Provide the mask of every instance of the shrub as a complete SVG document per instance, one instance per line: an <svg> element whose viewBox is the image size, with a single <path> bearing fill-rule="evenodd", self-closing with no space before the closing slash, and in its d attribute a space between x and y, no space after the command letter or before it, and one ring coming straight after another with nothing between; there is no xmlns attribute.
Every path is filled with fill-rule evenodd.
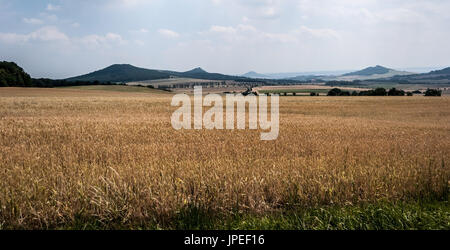
<svg viewBox="0 0 450 250"><path fill-rule="evenodd" d="M362 91L359 93L359 96L386 96L387 94L387 93L386 89L382 88L378 88L374 90Z"/></svg>
<svg viewBox="0 0 450 250"><path fill-rule="evenodd" d="M401 90L397 90L396 88L393 88L389 90L388 95L389 96L403 96L405 95L405 91Z"/></svg>
<svg viewBox="0 0 450 250"><path fill-rule="evenodd" d="M349 96L351 95L349 91L342 91L341 89L335 88L333 89L328 92L328 96Z"/></svg>
<svg viewBox="0 0 450 250"><path fill-rule="evenodd" d="M335 89L332 89L328 92L328 96L338 96L340 95L342 91L340 89L336 88L333 88Z"/></svg>
<svg viewBox="0 0 450 250"><path fill-rule="evenodd" d="M425 91L425 96L440 96L442 95L442 91L441 90L433 89L427 89L426 93Z"/></svg>
<svg viewBox="0 0 450 250"><path fill-rule="evenodd" d="M6 80L2 79L0 79L0 87L8 87Z"/></svg>
<svg viewBox="0 0 450 250"><path fill-rule="evenodd" d="M374 95L377 96L386 96L387 94L387 93L386 89L382 88L377 88L376 90L375 88Z"/></svg>

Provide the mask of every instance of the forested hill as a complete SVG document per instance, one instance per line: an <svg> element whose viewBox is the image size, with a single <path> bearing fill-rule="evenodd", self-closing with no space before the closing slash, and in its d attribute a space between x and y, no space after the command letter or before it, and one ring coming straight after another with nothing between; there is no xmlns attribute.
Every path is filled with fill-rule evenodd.
<svg viewBox="0 0 450 250"><path fill-rule="evenodd" d="M441 70L432 71L429 73L427 74L430 75L450 75L450 67L446 67L448 68L445 68Z"/></svg>
<svg viewBox="0 0 450 250"><path fill-rule="evenodd" d="M15 63L13 62L9 62L4 61L0 62L0 87L6 87L10 86L11 87L20 86L22 87L27 86L31 86L32 84L32 80L29 74L28 74L20 67Z"/></svg>
<svg viewBox="0 0 450 250"><path fill-rule="evenodd" d="M170 78L170 74L162 71L140 68L127 64L116 64L108 67L88 74L67 79L67 81L82 81L117 82L124 82L141 81L148 80L165 79Z"/></svg>
<svg viewBox="0 0 450 250"><path fill-rule="evenodd" d="M55 87L68 86L89 85L108 84L112 84L108 82L88 81L81 81L71 82L63 80L59 80L45 79L44 78L38 79L34 79L30 77L30 75L25 72L24 69L19 66L14 62L10 62L2 61L0 64L0 87Z"/></svg>
<svg viewBox="0 0 450 250"><path fill-rule="evenodd" d="M218 73L210 73L200 68L198 68L185 72L180 72L164 70L157 70L141 68L128 64L115 64L103 69L84 75L65 79L68 81L84 81L115 82L123 83L150 80L167 79L173 77L193 78L197 79L216 80L231 80L244 79L246 78L220 74Z"/></svg>
<svg viewBox="0 0 450 250"><path fill-rule="evenodd" d="M345 74L342 76L368 76L376 74L385 74L392 70L388 68L378 65L374 67L369 67L362 70Z"/></svg>

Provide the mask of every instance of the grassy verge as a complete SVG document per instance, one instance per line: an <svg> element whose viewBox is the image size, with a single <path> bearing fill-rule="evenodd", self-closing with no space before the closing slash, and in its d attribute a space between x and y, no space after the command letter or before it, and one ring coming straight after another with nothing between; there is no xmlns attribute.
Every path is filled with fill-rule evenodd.
<svg viewBox="0 0 450 250"><path fill-rule="evenodd" d="M179 212L170 219L161 223L152 222L130 223L122 223L118 220L107 224L86 218L80 217L75 220L72 225L65 225L58 229L91 229L96 230L113 229L183 230L450 230L450 204L446 201L432 201L434 202L398 203L387 203L369 204L353 206L330 206L292 210L264 215L237 214L232 216L222 216L193 207L188 208Z"/></svg>

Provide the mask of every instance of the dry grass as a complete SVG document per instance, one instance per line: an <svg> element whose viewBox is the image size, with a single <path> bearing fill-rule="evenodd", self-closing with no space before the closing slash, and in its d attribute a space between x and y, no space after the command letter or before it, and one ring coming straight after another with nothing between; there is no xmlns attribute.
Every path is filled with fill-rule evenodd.
<svg viewBox="0 0 450 250"><path fill-rule="evenodd" d="M281 97L280 137L277 141L265 142L259 140L260 131L174 131L169 121L174 108L170 107L171 94L119 93L103 91L15 89L7 88L0 91L0 227L17 228L53 228L73 221L80 216L87 216L106 224L114 220L124 224L145 221L163 224L181 210L192 206L217 213L229 214L239 212L261 214L280 209L328 204L359 204L367 202L407 200L448 195L450 168L450 98L398 97L323 97L309 98Z"/></svg>

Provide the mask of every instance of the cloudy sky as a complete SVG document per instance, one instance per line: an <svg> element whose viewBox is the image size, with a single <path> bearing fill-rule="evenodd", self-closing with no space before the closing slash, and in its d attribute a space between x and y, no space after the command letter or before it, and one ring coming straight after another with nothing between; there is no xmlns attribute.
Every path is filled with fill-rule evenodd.
<svg viewBox="0 0 450 250"><path fill-rule="evenodd" d="M446 0L273 0L50 0L0 0L0 60L15 61L34 77L62 78L90 72L115 63L129 63L141 67L185 71L199 66L208 71L232 74L241 74L251 70L263 73L358 69L379 64L395 68L430 67L450 67L450 1Z"/></svg>

